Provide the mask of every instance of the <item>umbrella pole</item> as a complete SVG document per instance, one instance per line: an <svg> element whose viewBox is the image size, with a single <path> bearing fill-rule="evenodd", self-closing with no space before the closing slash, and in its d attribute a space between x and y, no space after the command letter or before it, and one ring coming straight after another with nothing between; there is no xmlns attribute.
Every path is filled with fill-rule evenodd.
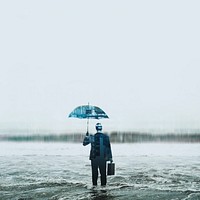
<svg viewBox="0 0 200 200"><path fill-rule="evenodd" d="M89 116L87 119L87 131L86 135L88 136L89 134ZM88 103L88 111L89 109L89 101Z"/></svg>
<svg viewBox="0 0 200 200"><path fill-rule="evenodd" d="M87 131L86 135L89 135L89 118L87 118Z"/></svg>

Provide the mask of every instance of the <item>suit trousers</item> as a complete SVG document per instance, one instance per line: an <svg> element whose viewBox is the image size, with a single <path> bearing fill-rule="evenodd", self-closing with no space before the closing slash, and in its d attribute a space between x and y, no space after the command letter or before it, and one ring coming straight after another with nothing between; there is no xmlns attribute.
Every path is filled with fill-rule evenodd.
<svg viewBox="0 0 200 200"><path fill-rule="evenodd" d="M106 160L102 157L99 156L97 157L96 158L91 160L92 174L92 179L93 185L97 185L98 173L98 169L99 169L101 177L101 183L102 187L104 184L105 186L107 181L106 172Z"/></svg>

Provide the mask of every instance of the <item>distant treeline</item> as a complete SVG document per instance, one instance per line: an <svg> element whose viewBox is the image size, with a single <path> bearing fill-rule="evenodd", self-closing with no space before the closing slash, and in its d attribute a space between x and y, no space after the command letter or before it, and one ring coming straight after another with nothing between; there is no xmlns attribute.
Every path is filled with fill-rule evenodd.
<svg viewBox="0 0 200 200"><path fill-rule="evenodd" d="M200 141L200 133L196 133L190 134L186 133L178 134L171 133L159 134L148 133L132 132L110 132L112 133L108 134L110 137L110 141L113 143L132 143L153 142L176 142L199 143ZM77 134L62 134L58 135L54 134L49 134L39 135L41 134L33 135L5 135L7 136L0 135L0 140L3 141L32 141L53 142L82 142L85 135L86 134L81 134L75 133Z"/></svg>
<svg viewBox="0 0 200 200"><path fill-rule="evenodd" d="M4 136L0 136L0 140L7 141L20 141L18 142L25 141L36 141L49 142L53 141L54 142L79 142L83 140L84 135L80 134L60 134L62 135L51 134L49 135L47 134L43 135L20 135Z"/></svg>
<svg viewBox="0 0 200 200"><path fill-rule="evenodd" d="M113 142L120 143L129 143L148 142L191 142L189 143L198 142L196 143L200 142L200 133L196 134L183 134L185 133L179 134L169 133L161 134L143 133L130 132L128 133L116 132L112 132L110 136L110 140Z"/></svg>

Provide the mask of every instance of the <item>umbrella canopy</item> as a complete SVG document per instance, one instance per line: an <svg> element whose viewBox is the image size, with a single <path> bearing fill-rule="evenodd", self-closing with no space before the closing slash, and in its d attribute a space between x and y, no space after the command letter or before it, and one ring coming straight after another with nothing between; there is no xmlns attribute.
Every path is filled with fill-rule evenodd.
<svg viewBox="0 0 200 200"><path fill-rule="evenodd" d="M96 106L94 106L87 104L89 105L85 105L79 106L72 111L69 115L68 117L72 118L87 119L87 134L88 132L89 119L94 119L109 118L107 114L100 108Z"/></svg>
<svg viewBox="0 0 200 200"><path fill-rule="evenodd" d="M69 117L72 117L82 119L88 118L89 119L96 119L105 118L109 118L107 114L100 108L96 106L87 105L84 105L80 106L74 109L69 115Z"/></svg>

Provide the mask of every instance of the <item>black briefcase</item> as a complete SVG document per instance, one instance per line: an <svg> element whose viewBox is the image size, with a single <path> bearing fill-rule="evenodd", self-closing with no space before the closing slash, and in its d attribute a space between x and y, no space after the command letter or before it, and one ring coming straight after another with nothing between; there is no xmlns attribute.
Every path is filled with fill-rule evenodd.
<svg viewBox="0 0 200 200"><path fill-rule="evenodd" d="M115 163L108 163L107 174L108 175L115 175Z"/></svg>

